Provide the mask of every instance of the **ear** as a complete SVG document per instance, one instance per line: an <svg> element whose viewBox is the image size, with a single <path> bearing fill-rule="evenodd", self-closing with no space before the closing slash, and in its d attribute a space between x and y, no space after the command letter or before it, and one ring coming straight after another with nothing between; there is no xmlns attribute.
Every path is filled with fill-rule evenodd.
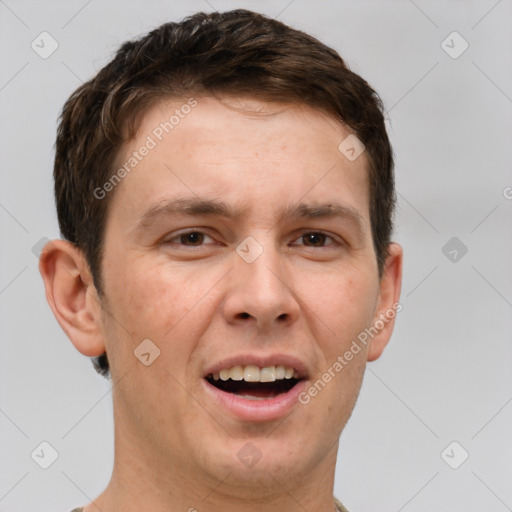
<svg viewBox="0 0 512 512"><path fill-rule="evenodd" d="M59 324L78 351L87 356L91 357L100 355L105 352L102 330L101 302L94 285L89 267L81 250L71 243L63 240L54 240L47 243L40 254L39 269L44 282L47 300Z"/></svg>
<svg viewBox="0 0 512 512"><path fill-rule="evenodd" d="M379 303L373 320L372 327L368 330L376 333L371 340L368 356L368 361L373 361L379 358L390 339L394 326L396 314L403 308L399 302L402 277L402 267L403 251L400 245L396 243L391 243L388 248L388 255L380 282Z"/></svg>

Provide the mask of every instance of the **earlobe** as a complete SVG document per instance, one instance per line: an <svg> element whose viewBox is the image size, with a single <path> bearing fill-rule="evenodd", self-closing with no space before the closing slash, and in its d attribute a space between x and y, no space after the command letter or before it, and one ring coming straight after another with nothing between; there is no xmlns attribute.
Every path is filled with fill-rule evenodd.
<svg viewBox="0 0 512 512"><path fill-rule="evenodd" d="M45 287L47 300L58 322L76 348L83 354L90 357L101 355L105 350L105 346L102 333L101 314L101 304L90 273L89 268L81 250L68 241L62 240L54 240L47 243L40 255L39 268Z"/></svg>
<svg viewBox="0 0 512 512"><path fill-rule="evenodd" d="M402 308L399 301L401 288L403 251L400 245L396 243L390 243L388 250L388 255L380 283L380 287L379 306L373 321L373 326L376 333L371 342L368 354L368 361L374 361L380 357L390 339L394 326L396 316Z"/></svg>

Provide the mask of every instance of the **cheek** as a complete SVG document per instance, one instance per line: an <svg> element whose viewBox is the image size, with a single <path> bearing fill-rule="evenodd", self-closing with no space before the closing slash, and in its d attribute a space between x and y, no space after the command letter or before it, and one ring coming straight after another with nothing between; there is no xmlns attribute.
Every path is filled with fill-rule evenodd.
<svg viewBox="0 0 512 512"><path fill-rule="evenodd" d="M220 277L195 269L184 269L169 265L168 261L161 262L143 257L129 261L121 262L109 271L109 281L105 286L116 331L116 338L129 336L132 350L144 339L150 339L161 349L161 362L170 361L176 363L185 362L194 345L210 322L215 305L215 292L211 290Z"/></svg>
<svg viewBox="0 0 512 512"><path fill-rule="evenodd" d="M109 270L106 286L111 303L115 312L121 321L130 327L130 332L134 331L144 335L150 334L138 331L150 329L156 334L160 334L163 329L170 329L177 319L184 315L187 311L189 300L193 299L179 272L172 272L157 263L148 264L143 257L136 259L120 261L115 267Z"/></svg>
<svg viewBox="0 0 512 512"><path fill-rule="evenodd" d="M378 292L377 281L369 280L367 273L352 274L344 278L340 277L339 281L330 281L329 286L324 288L327 292L322 295L321 311L325 311L324 321L334 333L324 339L322 347L325 359L322 380L329 381L327 385L328 391L322 394L321 400L329 413L337 417L340 425L344 425L348 419L357 398L361 386L367 359L368 346L358 340L359 334L371 325L378 298Z"/></svg>
<svg viewBox="0 0 512 512"><path fill-rule="evenodd" d="M378 298L378 287L375 280L368 279L367 272L356 273L349 271L322 276L316 276L313 281L309 278L304 280L300 287L303 291L302 296L307 307L302 309L304 314L311 315L319 329L327 333L331 344L329 352L343 350L346 344L350 344L352 340L372 322ZM311 282L315 283L313 288Z"/></svg>
<svg viewBox="0 0 512 512"><path fill-rule="evenodd" d="M171 324L173 319L169 317L169 309L163 305L170 302L177 303L178 294L175 286L170 286L161 279L157 268L149 266L144 268L135 261L118 259L115 266L110 267L105 274L105 291L109 304L109 310L112 315L112 322L121 336L130 337L135 344L146 338L152 339L159 330L165 326L161 325L167 317L167 323Z"/></svg>

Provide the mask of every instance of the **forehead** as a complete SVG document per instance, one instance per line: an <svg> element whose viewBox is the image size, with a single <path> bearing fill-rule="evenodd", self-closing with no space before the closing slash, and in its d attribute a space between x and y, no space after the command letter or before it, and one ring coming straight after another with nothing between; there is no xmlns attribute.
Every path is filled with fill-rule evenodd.
<svg viewBox="0 0 512 512"><path fill-rule="evenodd" d="M214 196L232 204L244 202L269 208L289 198L291 203L311 199L313 203L326 199L342 198L348 207L361 210L362 217L367 215L368 195L366 155L362 154L356 161L350 161L339 151L339 146L351 133L333 117L305 105L299 104L263 102L257 99L226 96L222 98L204 97L187 97L162 101L152 106L143 116L135 138L129 141L119 154L116 168L124 167L130 169L116 189L113 201L121 207L129 202L132 210L146 211L149 205L158 203L171 193L204 199Z"/></svg>
<svg viewBox="0 0 512 512"><path fill-rule="evenodd" d="M235 154L249 158L254 155L263 156L258 150L264 149L266 154L270 157L287 149L303 156L318 157L320 153L329 154L336 154L339 143L350 134L344 125L332 116L304 104L279 102L268 102L249 97L222 96L214 97L192 97L160 101L145 112L136 135L135 145L149 135L153 138L158 145L180 145L181 150L213 146L219 158L224 153ZM189 151L187 156L191 158L201 157L197 151ZM250 139L245 138L248 132L252 133Z"/></svg>

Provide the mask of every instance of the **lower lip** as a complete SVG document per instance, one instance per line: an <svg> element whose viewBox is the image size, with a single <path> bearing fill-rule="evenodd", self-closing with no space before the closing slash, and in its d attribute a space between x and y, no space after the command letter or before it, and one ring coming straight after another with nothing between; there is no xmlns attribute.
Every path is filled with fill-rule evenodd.
<svg viewBox="0 0 512 512"><path fill-rule="evenodd" d="M298 397L306 385L306 381L302 380L286 393L282 393L272 398L261 400L253 400L244 398L235 394L222 391L211 384L205 379L203 379L206 390L213 398L215 402L225 409L239 420L255 422L258 421L270 421L282 418L298 403Z"/></svg>

